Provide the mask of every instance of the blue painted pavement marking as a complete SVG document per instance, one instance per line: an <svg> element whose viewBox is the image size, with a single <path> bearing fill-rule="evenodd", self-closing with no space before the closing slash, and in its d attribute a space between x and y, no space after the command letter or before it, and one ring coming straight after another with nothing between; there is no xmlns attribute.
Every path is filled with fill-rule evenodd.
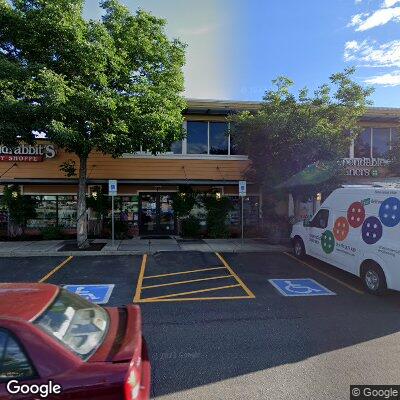
<svg viewBox="0 0 400 400"><path fill-rule="evenodd" d="M269 279L269 282L283 295L288 297L305 296L314 296L337 295L325 287L321 285L313 279L308 278L306 279Z"/></svg>
<svg viewBox="0 0 400 400"><path fill-rule="evenodd" d="M79 295L95 304L106 304L109 300L115 285L113 284L99 284L97 285L68 285L62 286L67 290L75 294Z"/></svg>

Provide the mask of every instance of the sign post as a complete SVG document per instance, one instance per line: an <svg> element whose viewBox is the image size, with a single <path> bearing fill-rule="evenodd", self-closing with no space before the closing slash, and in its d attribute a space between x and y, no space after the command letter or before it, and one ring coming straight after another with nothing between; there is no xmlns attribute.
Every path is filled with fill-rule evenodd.
<svg viewBox="0 0 400 400"><path fill-rule="evenodd" d="M239 181L239 195L241 198L241 242L243 248L244 236L244 198L246 195L247 184L246 181Z"/></svg>
<svg viewBox="0 0 400 400"><path fill-rule="evenodd" d="M112 200L112 243L112 247L114 247L115 236L115 232L114 225L115 227L114 220L114 198L117 194L117 189L118 183L117 185L117 180L109 180L109 196L111 196Z"/></svg>

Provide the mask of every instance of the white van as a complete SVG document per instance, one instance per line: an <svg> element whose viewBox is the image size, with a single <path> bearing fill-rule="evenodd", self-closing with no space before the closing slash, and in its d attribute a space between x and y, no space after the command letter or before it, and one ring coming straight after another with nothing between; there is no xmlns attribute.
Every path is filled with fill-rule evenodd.
<svg viewBox="0 0 400 400"><path fill-rule="evenodd" d="M383 294L387 288L391 289L400 290L400 188L385 186L345 186L334 191L326 200L311 220L299 223L294 225L291 236L295 255L300 258L307 254L326 262L360 277L367 291L374 294Z"/></svg>

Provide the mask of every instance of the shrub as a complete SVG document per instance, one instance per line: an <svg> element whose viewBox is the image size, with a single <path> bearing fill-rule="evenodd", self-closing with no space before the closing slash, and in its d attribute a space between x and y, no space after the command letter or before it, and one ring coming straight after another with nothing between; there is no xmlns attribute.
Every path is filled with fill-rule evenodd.
<svg viewBox="0 0 400 400"><path fill-rule="evenodd" d="M182 220L182 233L184 237L199 237L200 235L200 228L201 230L200 222L198 218L192 215L191 215L187 218Z"/></svg>
<svg viewBox="0 0 400 400"><path fill-rule="evenodd" d="M233 209L233 206L230 199L225 196L218 196L214 193L203 195L203 202L205 207L207 211L207 226L208 236L211 238L225 238L229 237L229 229L227 225L227 219L229 211Z"/></svg>
<svg viewBox="0 0 400 400"><path fill-rule="evenodd" d="M62 231L60 227L56 226L49 226L51 227L47 227L40 230L41 235L44 240L53 240L62 239L63 237Z"/></svg>
<svg viewBox="0 0 400 400"><path fill-rule="evenodd" d="M36 214L36 201L32 197L23 195L22 196L20 188L16 185L4 187L3 195L1 198L1 208L7 210L9 215L8 228L8 232L11 237L14 237L23 235L27 222L30 219L35 218Z"/></svg>

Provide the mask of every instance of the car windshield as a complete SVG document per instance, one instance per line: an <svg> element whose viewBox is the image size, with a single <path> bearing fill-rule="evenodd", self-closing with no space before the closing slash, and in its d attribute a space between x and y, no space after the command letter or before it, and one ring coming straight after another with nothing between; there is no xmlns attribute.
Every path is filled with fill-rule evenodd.
<svg viewBox="0 0 400 400"><path fill-rule="evenodd" d="M40 327L46 332L59 341L65 346L84 360L88 359L102 343L108 327L109 321L108 313L101 307L91 303L80 297L62 289L55 301L34 323Z"/></svg>

